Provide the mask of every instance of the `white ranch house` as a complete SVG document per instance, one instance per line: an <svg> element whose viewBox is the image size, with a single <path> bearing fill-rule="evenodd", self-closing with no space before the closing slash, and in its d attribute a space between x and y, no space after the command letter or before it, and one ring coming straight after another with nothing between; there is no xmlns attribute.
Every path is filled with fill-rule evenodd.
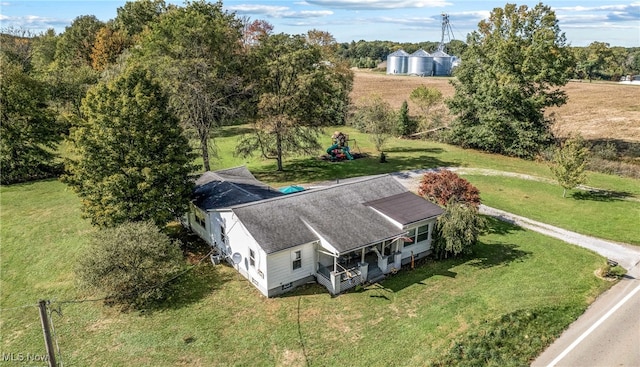
<svg viewBox="0 0 640 367"><path fill-rule="evenodd" d="M326 287L331 294L338 294L361 283L377 281L389 273L399 270L402 265L425 256L430 252L433 227L436 219L442 212L441 208L410 192L390 175L381 175L349 180L341 183L286 195L257 180L244 166L230 169L204 173L196 182L190 213L184 217L185 224L217 250L217 259L225 259L264 295L270 297L286 292L308 282L316 281Z"/></svg>

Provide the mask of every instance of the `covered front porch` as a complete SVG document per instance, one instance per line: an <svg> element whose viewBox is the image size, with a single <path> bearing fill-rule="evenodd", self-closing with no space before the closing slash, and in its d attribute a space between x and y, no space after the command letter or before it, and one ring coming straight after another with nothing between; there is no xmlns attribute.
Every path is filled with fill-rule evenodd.
<svg viewBox="0 0 640 367"><path fill-rule="evenodd" d="M328 289L331 294L335 295L361 284L375 282L384 278L386 274L395 272L400 269L402 261L401 238L396 238L343 253L333 253L323 248L318 248L318 259L316 275L317 281Z"/></svg>

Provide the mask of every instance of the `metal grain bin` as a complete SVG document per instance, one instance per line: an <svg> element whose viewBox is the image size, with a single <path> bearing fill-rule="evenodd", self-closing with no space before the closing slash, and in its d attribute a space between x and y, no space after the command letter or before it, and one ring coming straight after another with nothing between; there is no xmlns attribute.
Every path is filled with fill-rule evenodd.
<svg viewBox="0 0 640 367"><path fill-rule="evenodd" d="M434 75L439 76L447 76L451 74L452 64L452 57L441 51L437 51L432 54L434 62Z"/></svg>
<svg viewBox="0 0 640 367"><path fill-rule="evenodd" d="M409 54L403 50L399 50L392 53L387 56L387 74L407 74L408 70L408 60Z"/></svg>
<svg viewBox="0 0 640 367"><path fill-rule="evenodd" d="M429 53L421 49L408 56L408 75L427 76L431 76L433 73L433 67L434 63L433 58Z"/></svg>

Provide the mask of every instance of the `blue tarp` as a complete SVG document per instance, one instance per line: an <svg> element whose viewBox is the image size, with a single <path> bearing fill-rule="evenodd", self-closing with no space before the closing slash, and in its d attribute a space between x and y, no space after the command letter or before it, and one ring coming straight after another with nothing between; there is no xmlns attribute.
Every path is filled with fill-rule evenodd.
<svg viewBox="0 0 640 367"><path fill-rule="evenodd" d="M294 185L290 185L292 186L287 186L279 189L279 191L285 194L289 194L303 191L305 190L303 187Z"/></svg>

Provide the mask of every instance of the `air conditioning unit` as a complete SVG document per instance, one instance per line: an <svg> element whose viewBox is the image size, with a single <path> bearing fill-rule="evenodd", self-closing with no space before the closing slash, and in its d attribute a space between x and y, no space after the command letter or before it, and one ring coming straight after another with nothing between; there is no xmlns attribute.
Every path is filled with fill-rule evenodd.
<svg viewBox="0 0 640 367"><path fill-rule="evenodd" d="M214 254L210 255L210 258L213 265L217 265L221 263L222 257L219 255L212 255Z"/></svg>

